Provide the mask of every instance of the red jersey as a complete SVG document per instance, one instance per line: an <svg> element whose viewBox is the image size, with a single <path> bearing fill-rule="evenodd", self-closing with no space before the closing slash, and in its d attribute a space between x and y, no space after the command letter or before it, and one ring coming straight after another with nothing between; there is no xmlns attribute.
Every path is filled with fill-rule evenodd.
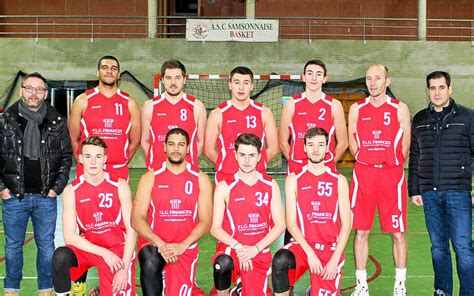
<svg viewBox="0 0 474 296"><path fill-rule="evenodd" d="M322 128L329 134L329 141L328 145L329 149L328 153L326 154L325 163L333 161L335 153L335 128L332 113L332 106L333 98L323 93L323 97L314 103L312 103L306 98L305 93L301 93L293 98L295 107L291 123L288 128L291 136L290 149L289 153L290 157L290 161L303 165L307 163L307 157L304 151L304 136L306 131L311 128L318 127ZM291 170L288 173L299 173Z"/></svg>
<svg viewBox="0 0 474 296"><path fill-rule="evenodd" d="M108 98L101 93L98 88L86 90L87 103L87 107L84 112L81 121L81 136L80 143L86 138L90 136L97 136L102 138L107 144L107 165L111 165L114 168L120 168L126 166L129 160L130 155L129 146L129 134L131 127L130 114L128 106L129 100L129 95L119 89L112 97ZM80 154L80 144L76 153Z"/></svg>
<svg viewBox="0 0 474 296"><path fill-rule="evenodd" d="M71 183L75 194L75 205L77 216L77 223L80 231L85 238L92 243L99 246L110 249L125 242L126 234L126 230L123 221L118 189L118 179L112 177L105 173L105 177L102 183L96 186L88 183L82 175Z"/></svg>
<svg viewBox="0 0 474 296"><path fill-rule="evenodd" d="M222 115L221 131L218 140L219 153L216 165L216 172L228 175L233 175L238 171L238 167L234 152L235 151L234 142L241 133L252 133L259 137L262 142L262 146L265 142L265 136L262 117L262 104L251 99L249 104L245 109L241 110L235 107L230 100L219 105ZM261 159L257 166L258 172L264 172L266 168L266 151L262 148L261 155Z"/></svg>
<svg viewBox="0 0 474 296"><path fill-rule="evenodd" d="M162 95L153 98L153 111L150 126L150 145L146 161L147 166L155 170L160 168L162 164L166 159L163 147L165 140L166 133L171 129L179 127L185 130L189 136L189 144L190 150L186 160L194 166L198 166L197 129L194 113L194 106L195 98L184 93L182 94L182 98L175 104L170 103L166 98L164 92Z"/></svg>
<svg viewBox="0 0 474 296"><path fill-rule="evenodd" d="M199 186L199 171L194 169L188 162L185 170L177 175L166 168L166 162L163 162L161 168L155 171L155 177L151 195L151 201L148 213L148 223L153 231L158 236L165 242L170 243L183 241L191 232L198 223L198 208ZM143 238L139 244L142 245L147 243Z"/></svg>
<svg viewBox="0 0 474 296"><path fill-rule="evenodd" d="M269 231L273 225L271 214L272 184L272 179L259 173L258 181L254 185L250 186L239 179L237 172L234 176L225 181L230 188L229 198L222 226L224 230L241 243L247 245L253 245L259 242Z"/></svg>
<svg viewBox="0 0 474 296"><path fill-rule="evenodd" d="M386 100L380 107L374 107L370 102L369 97L356 103L359 111L356 130L354 134L358 148L357 152L355 156L356 161L362 164L376 167L393 166L398 166L403 164L405 160L402 153L402 143L403 131L400 126L398 115L399 101L388 96L387 95Z"/></svg>
<svg viewBox="0 0 474 296"><path fill-rule="evenodd" d="M339 174L332 171L328 168L326 172L318 176L308 171L305 165L301 172L296 176L297 182L297 222L307 242L312 245L318 243L328 245L335 247L340 229L340 220L338 208L338 186Z"/></svg>

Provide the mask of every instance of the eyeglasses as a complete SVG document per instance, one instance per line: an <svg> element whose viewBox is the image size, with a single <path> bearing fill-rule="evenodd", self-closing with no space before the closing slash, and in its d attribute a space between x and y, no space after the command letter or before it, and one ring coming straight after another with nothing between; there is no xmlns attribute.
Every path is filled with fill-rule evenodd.
<svg viewBox="0 0 474 296"><path fill-rule="evenodd" d="M42 87L36 87L36 88L32 86L22 86L23 90L24 88L26 92L29 93L44 94L46 91L46 89Z"/></svg>

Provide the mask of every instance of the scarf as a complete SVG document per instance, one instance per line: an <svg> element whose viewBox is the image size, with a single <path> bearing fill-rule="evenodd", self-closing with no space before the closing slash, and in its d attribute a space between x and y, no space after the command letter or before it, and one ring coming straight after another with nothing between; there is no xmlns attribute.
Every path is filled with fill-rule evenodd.
<svg viewBox="0 0 474 296"><path fill-rule="evenodd" d="M25 104L22 99L20 99L19 108L19 114L28 121L27 125L24 131L24 140L23 142L24 156L31 160L35 160L39 159L40 153L40 148L41 134L39 128L39 126L45 117L47 113L47 105L43 102L41 106L37 112L31 111Z"/></svg>

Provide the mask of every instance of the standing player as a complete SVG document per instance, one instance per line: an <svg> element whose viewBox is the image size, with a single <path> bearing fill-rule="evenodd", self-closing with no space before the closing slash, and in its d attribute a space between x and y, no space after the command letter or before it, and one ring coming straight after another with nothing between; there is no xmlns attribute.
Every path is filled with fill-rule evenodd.
<svg viewBox="0 0 474 296"><path fill-rule="evenodd" d="M96 88L88 90L76 98L69 116L69 131L72 143L73 151L77 151L76 158L79 153L80 144L86 137L93 136L101 137L109 147L108 158L105 169L110 174L123 179L128 180L128 163L133 155L139 147L140 143L140 116L138 107L135 101L126 93L118 88L117 83L120 77L120 68L118 60L112 56L104 56L99 60L97 74L99 80L99 84ZM76 176L81 175L83 170L81 163L77 160L76 171Z"/></svg>
<svg viewBox="0 0 474 296"><path fill-rule="evenodd" d="M214 258L214 282L217 295L228 295L232 278L240 277L242 295L272 295L268 284L268 278L271 272L271 255L269 247L282 233L285 227L283 208L281 204L279 187L276 181L256 170L258 161L260 160L262 143L255 134L240 134L235 142L235 156L238 166L238 172L232 177L220 182L216 188L214 199L213 221L211 233L218 241Z"/></svg>
<svg viewBox="0 0 474 296"><path fill-rule="evenodd" d="M136 235L130 224L131 206L132 206L130 188L125 180L116 178L103 171L103 167L107 159L107 145L101 138L93 136L85 139L81 144L79 160L84 165L84 173L67 186L63 193L63 233L66 246L56 249L53 256L53 284L57 295L68 295L71 288L71 279L75 280L91 267L97 267L100 285L100 295L135 295L135 273L133 262ZM76 224L81 234L76 233Z"/></svg>
<svg viewBox="0 0 474 296"><path fill-rule="evenodd" d="M185 130L190 136L190 150L186 160L194 166L198 166L198 158L203 149L204 135L204 131L206 120L206 109L201 101L182 91L186 82L186 68L179 60L170 60L163 63L161 70L162 82L166 91L152 100L145 102L142 111L142 131L141 146L146 158L147 167L158 170L166 159L163 149L163 145L166 133L172 128L179 127Z"/></svg>
<svg viewBox="0 0 474 296"><path fill-rule="evenodd" d="M341 157L348 145L346 124L344 116L344 111L340 101L325 94L322 90L322 85L328 81L326 66L321 60L310 60L305 64L302 79L305 83L305 92L299 94L284 104L282 111L279 132L279 145L283 154L288 161L288 165L287 176L291 173L298 173L307 162L307 158L304 151L304 135L307 130L314 127L320 127L329 132L329 151L326 155L325 162L331 169L335 169L337 162Z"/></svg>
<svg viewBox="0 0 474 296"><path fill-rule="evenodd" d="M196 271L198 259L198 248L197 241L210 230L212 218L212 186L207 175L192 167L186 160L186 155L189 151L189 136L183 129L175 128L167 132L164 145L164 149L167 159L158 170L147 172L140 181L134 201L132 215L132 225L141 237L138 243L140 268L141 268L140 279L143 295L177 295L205 295L195 284Z"/></svg>
<svg viewBox="0 0 474 296"><path fill-rule="evenodd" d="M254 88L252 71L246 67L240 66L233 69L230 74L229 88L231 92L232 96L231 100L224 102L211 112L206 127L205 134L204 153L216 166L216 184L238 172L238 167L234 155L234 143L238 135L242 133L252 133L258 136L266 146L262 146L262 160L258 165L258 171L264 173L266 168L267 161L269 161L275 156L278 151L278 146L277 131L274 118L271 110L250 98L250 94Z"/></svg>
<svg viewBox="0 0 474 296"><path fill-rule="evenodd" d="M366 266L369 251L368 240L374 217L376 208L379 210L382 231L391 233L393 238L393 253L395 265L395 276L394 295L406 295L405 281L406 277L407 242L406 237L407 219L407 196L406 183L403 166L408 154L410 143L410 117L408 108L405 104L387 95L386 91L391 82L387 68L382 65L376 64L369 67L366 73L366 83L370 96L352 105L349 114L349 147L356 160L350 189L351 201L351 209L353 217L353 227L356 231L354 242L354 253L355 257L357 285L353 295L369 295L368 288Z"/></svg>
<svg viewBox="0 0 474 296"><path fill-rule="evenodd" d="M290 295L290 289L295 283L308 269L310 270L311 290L310 295L339 295L344 261L344 249L350 234L350 215L349 190L346 178L342 175L333 171L325 165L324 159L329 151L329 135L323 128L311 128L304 135L304 151L307 156L308 161L299 174L292 174L287 177L285 186L286 198L286 216L287 226L293 237L292 241L276 253L272 265L272 281L275 295Z"/></svg>

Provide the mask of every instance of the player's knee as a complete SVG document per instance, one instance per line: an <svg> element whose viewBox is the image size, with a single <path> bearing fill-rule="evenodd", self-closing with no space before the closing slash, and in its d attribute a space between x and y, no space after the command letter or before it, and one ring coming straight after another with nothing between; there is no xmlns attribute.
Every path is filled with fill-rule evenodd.
<svg viewBox="0 0 474 296"><path fill-rule="evenodd" d="M358 240L368 240L370 231L364 230L356 230L355 233L355 239Z"/></svg>
<svg viewBox="0 0 474 296"><path fill-rule="evenodd" d="M228 255L224 254L217 257L214 263L214 268L213 266L214 274L214 283L217 290L225 290L229 288L231 284L231 273L234 268L234 263L232 257Z"/></svg>
<svg viewBox="0 0 474 296"><path fill-rule="evenodd" d="M294 254L290 251L286 249L280 249L275 255L272 261L272 270L279 270L286 271L289 269L295 269L296 267L296 260Z"/></svg>
<svg viewBox="0 0 474 296"><path fill-rule="evenodd" d="M393 240L396 242L402 242L406 239L406 235L405 232L399 232L395 233L392 233Z"/></svg>
<svg viewBox="0 0 474 296"><path fill-rule="evenodd" d="M138 257L141 271L145 275L153 277L157 274L162 272L166 264L166 262L155 246L146 246L139 251Z"/></svg>
<svg viewBox="0 0 474 296"><path fill-rule="evenodd" d="M78 265L77 258L73 251L67 247L58 247L54 252L52 261L53 283L56 292L60 293L64 293L69 291L71 286L71 282L69 269L72 267L77 267Z"/></svg>
<svg viewBox="0 0 474 296"><path fill-rule="evenodd" d="M77 267L77 259L74 253L70 248L66 247L59 247L54 251L53 258L53 271L56 270L61 270L68 269L72 267Z"/></svg>
<svg viewBox="0 0 474 296"><path fill-rule="evenodd" d="M287 291L290 289L290 285L288 275L288 269L296 269L296 259L293 253L286 249L280 249L275 255L272 262L272 281L273 289L275 293L282 293Z"/></svg>

